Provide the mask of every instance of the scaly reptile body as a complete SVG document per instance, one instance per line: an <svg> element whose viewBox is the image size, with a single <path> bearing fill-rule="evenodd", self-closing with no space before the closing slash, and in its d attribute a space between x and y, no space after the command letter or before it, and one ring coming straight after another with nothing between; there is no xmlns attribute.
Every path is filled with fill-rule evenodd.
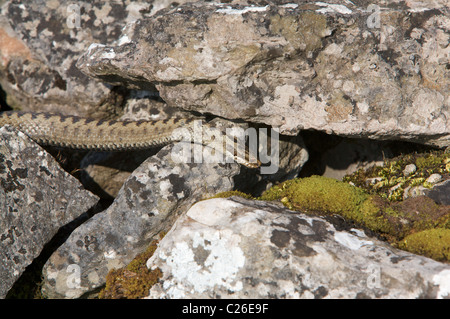
<svg viewBox="0 0 450 319"><path fill-rule="evenodd" d="M21 112L3 112L0 116L0 126L9 125L13 126L40 144L45 145L78 149L103 150L111 150L115 151L144 149L180 141L186 138L185 134L180 133L179 128L189 128L194 119L186 119L178 118L156 121L131 121L99 120L45 113ZM239 156L235 151L231 156L240 164L253 168L257 167L261 164L245 150L245 156Z"/></svg>

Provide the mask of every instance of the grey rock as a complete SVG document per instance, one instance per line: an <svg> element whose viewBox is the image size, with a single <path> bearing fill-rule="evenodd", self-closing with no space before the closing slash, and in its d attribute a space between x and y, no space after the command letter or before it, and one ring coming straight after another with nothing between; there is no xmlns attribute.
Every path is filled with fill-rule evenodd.
<svg viewBox="0 0 450 319"><path fill-rule="evenodd" d="M43 149L23 134L8 126L0 128L0 273L0 298L4 298L13 284L20 276L24 270L40 253L44 246L62 226L72 221L93 207L97 203L98 198L84 189L76 179L61 169L57 162Z"/></svg>
<svg viewBox="0 0 450 319"><path fill-rule="evenodd" d="M111 199L115 198L125 182L136 168L148 158L156 153L160 148L146 150L125 152L90 152L80 161L80 179L85 188L91 191L102 198L107 199Z"/></svg>
<svg viewBox="0 0 450 319"><path fill-rule="evenodd" d="M297 135L300 130L312 129L344 136L404 140L440 146L449 146L449 100L448 37L450 21L446 1L442 0L424 4L420 1L395 1L387 6L385 1L375 0L369 4L340 0L326 2L304 1L289 5L260 2L258 6L202 3L185 4L174 10L161 10L151 18L140 19L126 27L122 36L129 40L118 45L111 44L93 47L79 59L77 66L85 73L112 83L140 88L154 84L168 105L229 118L261 123L280 128L280 134Z"/></svg>
<svg viewBox="0 0 450 319"><path fill-rule="evenodd" d="M240 171L239 164L189 163L178 163L173 156L174 144L165 147L156 155L148 159L138 167L126 181L112 205L105 211L96 215L75 230L64 244L50 257L43 270L44 278L43 293L50 298L76 298L102 285L109 270L122 267L129 263L136 255L144 250L155 236L162 231L167 231L182 212L187 210L195 201L214 195L219 192L234 189L234 178ZM74 268L74 273L69 271Z"/></svg>
<svg viewBox="0 0 450 319"><path fill-rule="evenodd" d="M407 165L406 165L403 171L403 175L406 176L408 176L414 173L415 171L416 173L417 168L415 164L409 164Z"/></svg>
<svg viewBox="0 0 450 319"><path fill-rule="evenodd" d="M81 53L86 51L92 43L111 43L119 39L120 31L126 24L151 13L153 1L117 1L113 2L95 1L19 1L8 1L2 6L0 18L0 50L2 58L0 62L0 85L6 93L9 105L20 110L51 111L75 115L104 117L110 113L112 108L120 106L121 90L115 90L101 81L90 77L80 72L75 65Z"/></svg>
<svg viewBox="0 0 450 319"><path fill-rule="evenodd" d="M431 198L437 203L443 205L450 205L450 180L447 180L432 186L434 187L431 189L424 189L423 192L425 195Z"/></svg>
<svg viewBox="0 0 450 319"><path fill-rule="evenodd" d="M383 166L385 156L390 157L392 152L389 146L383 142L364 139L344 139L336 145L325 149L321 152L322 156L316 165L318 164L324 167L323 176L341 180L345 175L349 175L360 169L367 169L374 166Z"/></svg>
<svg viewBox="0 0 450 319"><path fill-rule="evenodd" d="M417 186L412 186L414 187L409 186L404 189L403 198L403 200L406 200L407 198L416 197L424 195L426 195L426 193L429 189L421 185Z"/></svg>
<svg viewBox="0 0 450 319"><path fill-rule="evenodd" d="M158 100L159 94L153 94L149 91L131 90L130 91L125 101L124 110L123 115L119 118L122 120L130 120L134 121L141 120L162 120L170 118L188 118L194 116L190 113L179 108L168 106L165 102Z"/></svg>
<svg viewBox="0 0 450 319"><path fill-rule="evenodd" d="M431 184L435 184L441 181L443 177L442 176L441 174L433 173L435 174L431 174L426 180L426 182Z"/></svg>
<svg viewBox="0 0 450 319"><path fill-rule="evenodd" d="M185 215L179 218L174 226L159 243L157 250L147 262L149 269L159 268L164 275L150 290L148 298L366 298L450 298L450 265L396 249L383 242L365 235L363 231L355 229L345 230L337 227L323 219L291 211L275 203L254 201L234 197L227 199L212 199L195 204Z"/></svg>

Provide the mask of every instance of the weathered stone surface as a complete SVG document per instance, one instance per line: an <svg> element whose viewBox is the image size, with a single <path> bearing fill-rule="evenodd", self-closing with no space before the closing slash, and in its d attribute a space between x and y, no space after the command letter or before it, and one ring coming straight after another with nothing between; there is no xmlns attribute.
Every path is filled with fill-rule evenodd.
<svg viewBox="0 0 450 319"><path fill-rule="evenodd" d="M321 134L306 142L306 147L311 155L311 160L305 170L302 169L301 174L308 176L312 174L333 178L340 180L346 175L351 174L360 169L366 169L373 166L382 165L385 158L391 158L393 153L392 148L398 147L398 145L392 146L383 141L376 141L364 139L353 139L337 137L324 136Z"/></svg>
<svg viewBox="0 0 450 319"><path fill-rule="evenodd" d="M73 177L61 169L55 160L44 150L24 135L11 127L5 126L0 129L0 264L0 298L4 297L15 281L22 273L25 268L38 256L44 246L58 230L62 226L72 221L87 211L97 203L98 198L82 188L81 184Z"/></svg>
<svg viewBox="0 0 450 319"><path fill-rule="evenodd" d="M120 106L120 93L98 80L89 77L79 71L75 65L81 53L86 51L92 43L111 43L119 39L120 31L125 24L152 13L152 1L131 1L127 0L110 2L96 1L20 1L12 0L5 3L2 7L0 18L0 85L7 94L8 103L11 107L27 110L51 111L75 115L106 116L102 112L108 112L107 108Z"/></svg>
<svg viewBox="0 0 450 319"><path fill-rule="evenodd" d="M161 240L157 249L146 265L152 269L158 267L163 273L161 280L150 289L149 298L450 298L450 265L398 250L374 238L368 237L360 230L339 228L323 219L288 210L275 203L254 201L233 197L229 199L213 199L197 203L183 216L176 223L169 233Z"/></svg>
<svg viewBox="0 0 450 319"><path fill-rule="evenodd" d="M239 164L201 164L175 163L172 158L172 145L164 148L156 155L148 159L137 168L127 180L114 202L107 210L96 215L74 231L68 239L51 257L44 267L44 279L43 293L50 298L75 298L102 285L109 270L124 266L145 249L155 235L162 231L167 231L182 212L187 210L194 202L217 193L234 189L234 178L240 171ZM72 281L77 278L69 270L77 268L80 282Z"/></svg>
<svg viewBox="0 0 450 319"><path fill-rule="evenodd" d="M432 186L432 189L427 189L423 190L423 193L434 200L437 203L443 205L450 205L450 179Z"/></svg>
<svg viewBox="0 0 450 319"><path fill-rule="evenodd" d="M85 188L105 199L111 199L115 198L125 182L136 168L148 158L156 153L159 149L152 149L143 151L129 152L92 152L86 155L82 160L80 164L80 179Z"/></svg>
<svg viewBox="0 0 450 319"><path fill-rule="evenodd" d="M431 4L420 1L373 1L365 3L338 0L329 2L299 1L294 4L252 6L196 3L183 5L174 10L161 10L151 18L139 20L127 26L121 38L128 39L120 44L93 47L81 57L77 65L82 71L110 83L139 87L155 84L163 99L170 105L231 118L263 123L280 128L281 134L296 135L301 129L313 129L346 136L382 139L401 139L442 146L449 145L450 70L448 56L450 48L448 44L450 23L446 1L435 1Z"/></svg>

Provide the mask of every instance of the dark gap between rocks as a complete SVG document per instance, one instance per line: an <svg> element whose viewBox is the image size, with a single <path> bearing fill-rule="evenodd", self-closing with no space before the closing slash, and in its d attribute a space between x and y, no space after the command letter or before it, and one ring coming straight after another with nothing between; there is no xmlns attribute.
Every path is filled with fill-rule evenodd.
<svg viewBox="0 0 450 319"><path fill-rule="evenodd" d="M6 93L0 85L0 110L1 112L6 111L10 111L11 109L11 108L7 103L7 95Z"/></svg>
<svg viewBox="0 0 450 319"><path fill-rule="evenodd" d="M439 149L439 148L420 144L412 142L388 140L384 141L380 140L373 140L366 138L351 138L332 135L317 131L302 131L301 134L304 140L305 146L309 153L309 159L305 164L297 177L308 177L314 175L330 177L340 180L346 174L352 174L351 166L358 166L358 168L368 168L376 163L399 156L416 152L420 153Z"/></svg>

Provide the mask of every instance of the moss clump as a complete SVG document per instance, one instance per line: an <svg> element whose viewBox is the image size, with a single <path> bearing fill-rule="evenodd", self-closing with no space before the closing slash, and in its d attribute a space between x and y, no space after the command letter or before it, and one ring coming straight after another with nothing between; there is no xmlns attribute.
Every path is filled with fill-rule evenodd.
<svg viewBox="0 0 450 319"><path fill-rule="evenodd" d="M379 167L373 167L367 170L360 170L350 175L344 177L343 182L351 182L355 185L364 189L371 194L376 194L393 202L403 200L405 189L409 187L422 186L428 188L434 186L425 180L432 174L440 174L444 180L450 178L450 153L446 153L442 151L435 151L428 153L403 155L390 160L386 160L383 166ZM404 176L403 171L408 164L414 164L417 169L409 175ZM367 182L373 178L373 183Z"/></svg>
<svg viewBox="0 0 450 319"><path fill-rule="evenodd" d="M372 194L362 188L330 178L318 176L289 180L274 186L262 194L257 200L278 201L284 204L287 208L315 215L339 215L347 220L372 231L389 241L390 243L411 251L413 245L410 236L434 230L441 229L440 234L447 234L440 236L435 236L435 244L432 239L427 242L430 247L425 249L414 248L414 252L434 258L439 255L440 250L445 251L450 244L448 233L450 229L450 206L436 204L431 198L424 196L409 198L400 202L392 202L376 194ZM214 198L224 198L232 196L240 196L246 198L253 198L249 195L238 191L230 191L217 194ZM404 163L395 162L388 166L390 172L402 172Z"/></svg>
<svg viewBox="0 0 450 319"><path fill-rule="evenodd" d="M403 225L404 229L408 230L408 234L417 232L428 229L437 228L450 228L450 206L446 205L439 205L430 198L426 196L416 196L418 197L409 198L401 202L390 203L390 206L399 212L400 221Z"/></svg>
<svg viewBox="0 0 450 319"><path fill-rule="evenodd" d="M152 256L157 247L158 240L154 240L149 246L146 251L136 256L126 267L119 269L113 269L106 275L106 286L99 294L99 299L136 299L148 296L150 288L162 277L161 269L149 270L146 265L147 260Z"/></svg>
<svg viewBox="0 0 450 319"><path fill-rule="evenodd" d="M318 176L312 176L312 177L290 180L273 187L264 193L259 199L262 200L280 200L287 208L313 214L324 215L337 214L351 221L377 232L386 237L396 237L399 232L399 223L393 223L394 220L398 219L398 213L395 209L390 209L386 203L381 198L367 194L364 190L334 179Z"/></svg>
<svg viewBox="0 0 450 319"><path fill-rule="evenodd" d="M409 235L399 242L398 247L413 253L423 255L438 261L450 261L450 229L437 228L423 231Z"/></svg>
<svg viewBox="0 0 450 319"><path fill-rule="evenodd" d="M362 203L368 199L368 195L361 190L346 183L340 182L334 179L317 176L313 176L308 178L290 180L273 187L264 193L259 199L264 200L280 200L284 205L290 209L301 210L307 212L323 212L331 214L345 214L351 216L355 216Z"/></svg>

